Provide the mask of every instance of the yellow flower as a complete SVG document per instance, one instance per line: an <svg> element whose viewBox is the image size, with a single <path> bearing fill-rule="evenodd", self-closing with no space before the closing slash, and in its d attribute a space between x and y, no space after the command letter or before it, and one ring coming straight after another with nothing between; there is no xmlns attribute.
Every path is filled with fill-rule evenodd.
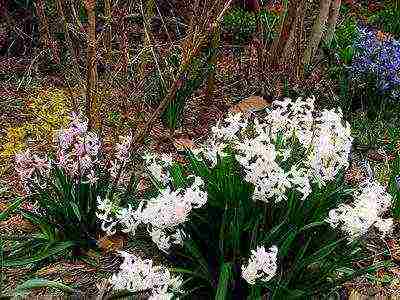
<svg viewBox="0 0 400 300"><path fill-rule="evenodd" d="M68 117L72 109L68 95L63 90L52 88L51 89L41 90L38 91L27 100L27 110L30 121L17 127L7 129L5 140L1 141L0 152L0 157L9 158L26 148L26 142L28 137L34 140L43 141L49 144L53 141L53 132L68 124Z"/></svg>

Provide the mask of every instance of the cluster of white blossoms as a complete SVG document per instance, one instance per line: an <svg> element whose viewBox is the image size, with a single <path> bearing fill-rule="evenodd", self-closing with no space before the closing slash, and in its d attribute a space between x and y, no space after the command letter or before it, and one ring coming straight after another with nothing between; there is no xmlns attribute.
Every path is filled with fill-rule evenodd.
<svg viewBox="0 0 400 300"><path fill-rule="evenodd" d="M167 185L170 181L171 180L169 174L167 170L168 167L171 166L173 160L171 156L167 154L164 154L160 157L154 154L148 153L143 154L143 158L145 161L147 170L148 170L151 175L155 179L159 182L165 185Z"/></svg>
<svg viewBox="0 0 400 300"><path fill-rule="evenodd" d="M251 256L247 265L242 267L242 278L246 280L249 284L254 285L256 282L256 280L260 280L266 282L270 280L275 276L277 269L277 260L278 248L275 246L273 246L267 250L263 246L259 246L256 250L251 250Z"/></svg>
<svg viewBox="0 0 400 300"><path fill-rule="evenodd" d="M103 199L102 200L100 196L97 196L97 209L96 214L97 218L101 221L101 229L106 232L107 235L112 235L116 233L116 227L118 223L118 219L117 221L115 217L117 215L121 208L108 198Z"/></svg>
<svg viewBox="0 0 400 300"><path fill-rule="evenodd" d="M225 157L227 149L233 150L238 161L245 170L245 180L255 185L253 200L269 201L273 199L277 202L286 199L286 190L293 189L299 191L305 199L311 192L311 183L325 184L325 182L333 179L339 171L348 166L348 157L350 152L352 140L350 133L350 125L342 121L342 111L326 110L319 112L315 111L314 104L315 98L304 99L299 98L294 101L287 98L282 101L274 101L270 111L261 119L248 117L241 114L229 115L223 122L219 122L212 129L213 133L205 147L193 152L200 158L206 158L214 167L217 162L217 156Z"/></svg>
<svg viewBox="0 0 400 300"><path fill-rule="evenodd" d="M182 234L178 226L184 224L188 219L190 213L193 208L199 208L205 205L207 201L207 194L202 190L205 182L199 177L194 177L194 182L189 188L172 191L168 188L162 191L158 196L147 201L142 201L139 206L138 210L135 214L142 223L146 225L153 240L162 251L168 251L171 244L182 244Z"/></svg>
<svg viewBox="0 0 400 300"><path fill-rule="evenodd" d="M391 204L392 198L381 185L375 182L366 182L354 194L354 203L350 204L343 204L329 212L329 217L325 220L334 228L339 228L348 235L348 239L351 241L359 237L364 234L373 226L379 229L384 236L391 231L393 224L393 220L390 218L385 219L381 216L387 211Z"/></svg>
<svg viewBox="0 0 400 300"><path fill-rule="evenodd" d="M309 154L308 160L313 170L313 174L320 184L334 179L338 172L343 169L348 167L349 163L349 155L352 143L351 128L349 124L343 125L342 122L342 111L335 112L333 111L323 110L320 116L316 118L315 142L313 146L312 150Z"/></svg>
<svg viewBox="0 0 400 300"><path fill-rule="evenodd" d="M163 266L154 266L152 260L143 260L140 258L126 252L120 251L119 253L124 259L119 272L115 274L110 278L110 282L115 290L126 290L132 292L147 292L151 293L150 300L173 299L174 296L181 293L182 278L172 276L168 269Z"/></svg>
<svg viewBox="0 0 400 300"><path fill-rule="evenodd" d="M195 208L199 208L205 205L207 201L207 194L204 190L204 182L200 177L190 176L187 178L194 181L189 187L172 190L168 185L160 191L158 195L148 200L141 200L136 210L129 205L127 208L116 208L110 199L102 199L98 197L98 208L97 217L102 221L102 229L108 234L114 234L116 229L117 224L120 224L123 232L134 234L138 226L142 225L146 227L152 239L159 249L167 253L172 244L182 244L183 233L180 228L188 219L191 211ZM160 166L156 169L161 171L153 175L158 180L169 183L171 180L169 173L164 167ZM151 164L157 164L154 160Z"/></svg>

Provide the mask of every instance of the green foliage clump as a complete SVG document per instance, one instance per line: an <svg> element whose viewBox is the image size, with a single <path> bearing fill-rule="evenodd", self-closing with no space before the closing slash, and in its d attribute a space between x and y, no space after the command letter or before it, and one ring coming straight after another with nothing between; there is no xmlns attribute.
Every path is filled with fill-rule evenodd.
<svg viewBox="0 0 400 300"><path fill-rule="evenodd" d="M258 15L260 19L261 24L263 28L264 39L268 42L271 42L277 35L277 26L280 18L278 13L274 13L266 9L262 9Z"/></svg>
<svg viewBox="0 0 400 300"><path fill-rule="evenodd" d="M398 220L400 219L400 156L396 156L395 160L391 163L391 173L389 181L389 188L388 186L389 192L393 198L393 206L392 213L394 218Z"/></svg>
<svg viewBox="0 0 400 300"><path fill-rule="evenodd" d="M359 113L352 116L352 135L354 138L353 144L357 147L361 149L371 149L382 145L382 139L379 138L384 136L385 126L384 122L381 120L373 120L369 119L365 113Z"/></svg>
<svg viewBox="0 0 400 300"><path fill-rule="evenodd" d="M263 205L254 201L251 197L254 187L242 179L241 170L233 156L219 158L217 166L212 168L194 158L190 159L190 170L206 182L208 197L208 208L203 211L198 210L191 220L186 232L190 238L185 241L181 259L174 260L179 264L175 270L192 275L192 280L188 283L188 287L196 290L196 294L211 298L223 292L229 300L233 294L243 299L257 299L263 295L269 295L270 299L304 299L323 293L327 293L340 283L367 270L356 270L351 267L352 263L364 255L357 243L349 244L334 232L324 221L328 211L347 199L349 190L343 182L343 176L338 176L335 181L323 187L313 186L313 193L303 203L296 192L289 192L287 202ZM255 249L259 243L266 245L275 244L279 250L281 274L269 282L250 285L240 279L240 266L244 264L250 249ZM337 270L345 270L344 274ZM228 267L231 272L225 272Z"/></svg>
<svg viewBox="0 0 400 300"><path fill-rule="evenodd" d="M336 27L335 33L331 42L329 45L325 45L325 49L329 59L329 64L328 73L331 78L339 82L339 104L345 115L349 115L351 108L352 96L350 75L346 66L350 65L356 50L355 46L354 46L359 36L359 30L357 26L357 21L353 16L345 19Z"/></svg>
<svg viewBox="0 0 400 300"><path fill-rule="evenodd" d="M382 10L381 10L369 17L369 22L374 25L380 27L384 32L393 34L396 38L400 38L400 7L397 8L395 5L388 5Z"/></svg>
<svg viewBox="0 0 400 300"><path fill-rule="evenodd" d="M108 117L107 120L112 126L116 126L121 122L122 116L120 112L116 111L112 111L108 113Z"/></svg>
<svg viewBox="0 0 400 300"><path fill-rule="evenodd" d="M239 157L237 145L230 139L221 156L217 154L216 161L210 164L199 156L188 153L189 163L172 178L187 178L181 174L194 174L204 181L207 194L207 207L203 210L199 209L193 214L184 230L186 237L183 250L172 257L175 265L174 271L191 275L186 284L189 290L196 290L196 294L208 299L224 295L224 299L260 299L264 297L271 299L306 299L329 292L341 283L362 273L373 271L375 267L357 270L351 264L364 256L360 241L355 239L349 241L327 223L326 219L332 209L347 203L351 199L352 189L344 182L343 170L337 173L335 178L322 184L311 182L311 193L302 199L298 190L290 189L280 192L285 200L277 201L264 199L265 194L258 200L254 199L254 194L261 187L248 181L250 177L242 163L248 158ZM248 285L243 278L243 266L251 254L260 244L267 248L275 244L279 250L279 273L270 280ZM283 169L292 170L294 166L298 166L299 153L307 153L293 135L290 139L283 138L284 132L274 140L275 150L292 149L289 159L282 161L277 158ZM259 133L259 128L246 127L246 130L237 130L244 139L251 135L252 129ZM252 160L257 161L257 154L251 153ZM227 134L231 134L235 127L231 126ZM229 124L236 124L232 117Z"/></svg>
<svg viewBox="0 0 400 300"><path fill-rule="evenodd" d="M182 82L181 87L177 90L175 99L168 105L162 117L167 126L174 129L179 125L181 121L184 108L186 102L189 98L203 83L207 77L213 66L209 62L209 58L215 50L211 49L205 49L200 55L192 60L191 66L186 74L184 78L181 78ZM176 61L177 57L170 57L172 64Z"/></svg>
<svg viewBox="0 0 400 300"><path fill-rule="evenodd" d="M335 33L335 37L333 41L333 46L336 50L341 61L346 64L350 63L355 51L353 46L355 42L359 35L359 31L357 26L357 22L355 18L346 18L337 28Z"/></svg>
<svg viewBox="0 0 400 300"><path fill-rule="evenodd" d="M233 36L233 42L240 44L248 42L252 35L256 32L257 24L257 18L259 18L261 26L263 27L263 38L267 41L272 41L276 34L276 26L279 20L279 15L270 11L266 9L261 10L259 13L255 14L242 9L243 8L234 8L229 12L225 15L223 23L223 28L225 32Z"/></svg>
<svg viewBox="0 0 400 300"><path fill-rule="evenodd" d="M233 35L233 40L235 43L242 44L248 41L252 35L256 30L256 16L252 13L240 8L235 8L228 12L225 16L223 22L223 27L226 32Z"/></svg>
<svg viewBox="0 0 400 300"><path fill-rule="evenodd" d="M45 12L47 16L52 18L57 16L57 5L55 0L46 0L44 4L45 4Z"/></svg>
<svg viewBox="0 0 400 300"><path fill-rule="evenodd" d="M167 95L167 91L164 82L170 87L175 80L180 80L180 83L174 98L167 106L162 115L163 123L170 128L176 129L182 121L182 115L186 102L190 97L204 82L214 66L209 63L209 60L216 50L209 47L204 47L197 56L193 58L188 69L182 77L177 79L183 58L181 51L178 49L171 52L166 58L162 73L164 81L162 81L159 70L154 70L146 78L146 88L144 98L151 103L159 104Z"/></svg>

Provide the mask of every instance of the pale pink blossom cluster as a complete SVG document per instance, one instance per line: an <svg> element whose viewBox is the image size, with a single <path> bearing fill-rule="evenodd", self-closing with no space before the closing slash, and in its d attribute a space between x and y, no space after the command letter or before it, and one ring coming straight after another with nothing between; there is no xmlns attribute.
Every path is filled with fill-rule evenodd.
<svg viewBox="0 0 400 300"><path fill-rule="evenodd" d="M393 219L389 218L382 218L383 214L390 208L392 202L392 198L378 182L368 181L363 184L359 189L355 191L353 197L355 202L348 204L342 204L337 208L330 211L327 219L325 220L334 228L338 228L347 234L349 240L351 241L367 233L369 229L373 226L377 228L381 232L383 236L391 232L393 224Z"/></svg>
<svg viewBox="0 0 400 300"><path fill-rule="evenodd" d="M75 178L86 176L89 182L92 184L96 183L97 179L95 174L94 167L98 161L98 155L101 144L99 138L95 133L88 131L88 124L87 120L83 120L77 115L73 113L70 125L68 128L59 130L56 137L56 140L58 144L57 157L57 165L64 169L68 175Z"/></svg>
<svg viewBox="0 0 400 300"><path fill-rule="evenodd" d="M182 293L181 286L183 282L182 278L180 277L173 276L167 268L163 266L155 266L152 260L148 259L142 259L126 252L120 251L119 254L123 257L124 261L120 267L120 271L111 277L110 282L115 290L126 290L132 292L148 292L151 294L149 299L155 300L162 299L173 299L173 297Z"/></svg>
<svg viewBox="0 0 400 300"><path fill-rule="evenodd" d="M56 159L53 163L60 168L64 170L66 174L72 178L76 179L80 178L83 182L93 185L98 182L100 173L105 170L106 165L106 161L102 160L100 154L101 143L96 133L88 131L88 121L80 117L76 114L72 114L70 123L68 127L57 131L55 135L55 140L57 148ZM110 161L110 166L108 170L111 177L120 186L126 186L131 177L131 172L126 168L130 157L130 151L133 141L132 133L124 137L120 137L120 142L116 146L115 160ZM35 176L39 174L49 173L51 161L46 158L40 158L36 155L31 154L29 150L23 153L17 154L15 158L17 171L21 178L21 180L24 184Z"/></svg>
<svg viewBox="0 0 400 300"><path fill-rule="evenodd" d="M256 284L256 281L259 280L263 282L267 282L272 279L275 275L277 271L277 260L278 248L275 246L273 246L267 250L263 246L259 246L256 250L251 250L251 256L247 265L242 267L242 277L247 282L252 285Z"/></svg>
<svg viewBox="0 0 400 300"><path fill-rule="evenodd" d="M24 152L20 153L15 156L15 168L26 191L29 193L31 184L34 183L42 186L46 181L41 179L40 177L45 178L48 176L50 169L50 161L46 158L41 158L37 155L31 153L29 149Z"/></svg>

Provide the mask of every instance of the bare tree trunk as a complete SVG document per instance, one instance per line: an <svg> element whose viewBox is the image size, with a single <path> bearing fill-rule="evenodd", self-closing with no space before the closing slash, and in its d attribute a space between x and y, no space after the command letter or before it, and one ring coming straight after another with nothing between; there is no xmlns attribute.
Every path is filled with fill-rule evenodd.
<svg viewBox="0 0 400 300"><path fill-rule="evenodd" d="M4 0L0 0L0 16L1 18L6 17L7 14L8 16L8 1Z"/></svg>
<svg viewBox="0 0 400 300"><path fill-rule="evenodd" d="M297 28L296 29L299 33L295 41L296 49L296 60L294 70L295 74L294 75L297 81L302 81L304 78L304 67L303 56L305 48L305 38L306 36L304 26L306 7L305 8L306 4L305 1L302 1L298 16Z"/></svg>
<svg viewBox="0 0 400 300"><path fill-rule="evenodd" d="M304 28L305 6L305 1L301 1L298 6L295 19L290 30L289 37L283 51L281 62L291 62L288 66L287 74L293 81L297 82L301 80L303 76L303 67L302 58L304 51Z"/></svg>
<svg viewBox="0 0 400 300"><path fill-rule="evenodd" d="M259 0L248 0L244 1L246 2L246 8L251 11L257 12L261 9L260 8Z"/></svg>
<svg viewBox="0 0 400 300"><path fill-rule="evenodd" d="M109 0L104 0L105 8L106 25L105 36L106 59L107 64L111 64L112 48L112 44L111 46L112 39L111 22L112 18L111 11L111 1Z"/></svg>
<svg viewBox="0 0 400 300"><path fill-rule="evenodd" d="M86 112L89 122L89 128L92 129L93 128L99 130L101 126L101 122L99 114L99 106L97 94L97 74L96 51L96 29L95 31L96 21L95 12L94 12L96 0L85 0L85 6L88 16L89 29L88 30L87 63L87 79L86 102Z"/></svg>
<svg viewBox="0 0 400 300"><path fill-rule="evenodd" d="M309 43L305 52L304 57L304 66L309 66L318 48L323 32L323 28L326 24L328 17L331 4L332 0L320 0L320 11L319 15L314 24Z"/></svg>
<svg viewBox="0 0 400 300"><path fill-rule="evenodd" d="M296 19L297 10L299 5L301 4L302 0L293 0L288 3L289 7L288 8L288 12L283 21L281 27L279 35L273 42L271 47L270 54L269 63L272 68L276 68L280 61L285 47L287 46L287 44L292 26Z"/></svg>
<svg viewBox="0 0 400 300"><path fill-rule="evenodd" d="M330 8L329 17L327 23L327 29L326 34L324 39L327 44L330 44L333 38L336 26L339 13L340 5L341 7L341 0L332 0L331 6Z"/></svg>

